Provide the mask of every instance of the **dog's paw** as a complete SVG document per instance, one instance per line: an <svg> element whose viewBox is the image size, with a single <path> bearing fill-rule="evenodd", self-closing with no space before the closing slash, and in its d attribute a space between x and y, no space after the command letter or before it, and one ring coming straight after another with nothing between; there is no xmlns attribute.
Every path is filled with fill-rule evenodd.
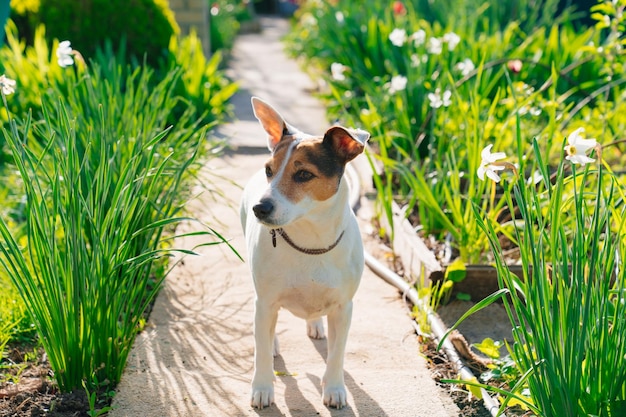
<svg viewBox="0 0 626 417"><path fill-rule="evenodd" d="M344 385L338 386L324 386L323 391L323 402L325 406L331 407L335 407L336 409L340 409L346 406L347 402L347 393Z"/></svg>
<svg viewBox="0 0 626 417"><path fill-rule="evenodd" d="M323 320L322 318L318 318L320 319L307 321L307 333L310 338L317 339L321 339L325 338L325 334Z"/></svg>
<svg viewBox="0 0 626 417"><path fill-rule="evenodd" d="M268 407L274 404L274 389L272 385L267 386L252 386L251 405L253 408L262 409L265 407Z"/></svg>

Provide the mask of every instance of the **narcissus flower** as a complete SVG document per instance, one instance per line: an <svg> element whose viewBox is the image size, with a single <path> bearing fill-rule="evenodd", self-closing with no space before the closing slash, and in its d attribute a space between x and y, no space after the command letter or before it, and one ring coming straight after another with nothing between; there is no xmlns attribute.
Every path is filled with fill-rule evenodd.
<svg viewBox="0 0 626 417"><path fill-rule="evenodd" d="M397 75L397 76L392 77L391 81L389 84L389 93L393 94L399 91L406 89L406 86L408 81L407 77L401 75Z"/></svg>
<svg viewBox="0 0 626 417"><path fill-rule="evenodd" d="M432 37L430 38L429 38L426 46L427 52L434 55L438 55L442 53L443 42L440 38Z"/></svg>
<svg viewBox="0 0 626 417"><path fill-rule="evenodd" d="M390 33L389 38L389 39L394 46L401 47L404 45L407 39L407 35L406 30L397 28Z"/></svg>
<svg viewBox="0 0 626 417"><path fill-rule="evenodd" d="M459 43L461 39L460 40L460 36L453 32L449 32L443 35L442 41L448 44L448 50L450 51L454 50Z"/></svg>
<svg viewBox="0 0 626 417"><path fill-rule="evenodd" d="M2 93L2 94L7 95L11 94L15 92L16 81L7 77L4 74L0 76L0 86Z"/></svg>
<svg viewBox="0 0 626 417"><path fill-rule="evenodd" d="M451 91L445 90L442 95L439 88L437 88L434 93L428 93L427 97L430 102L430 107L437 109L441 107L447 107L451 105Z"/></svg>
<svg viewBox="0 0 626 417"><path fill-rule="evenodd" d="M463 61L459 62L455 65L455 69L459 71L461 71L460 72L462 76L466 76L470 73L475 70L475 66L472 60L466 57Z"/></svg>
<svg viewBox="0 0 626 417"><path fill-rule="evenodd" d="M566 154L565 158L575 164L585 165L595 161L595 159L589 157L585 154L591 149L596 148L597 142L595 138L587 139L583 138L583 136L585 129L581 127L572 132L567 139L568 144L564 148Z"/></svg>
<svg viewBox="0 0 626 417"><path fill-rule="evenodd" d="M331 74L333 79L338 81L342 81L346 79L344 72L348 69L348 67L343 65L343 64L336 62L335 62L331 64Z"/></svg>
<svg viewBox="0 0 626 417"><path fill-rule="evenodd" d="M72 55L74 54L70 41L66 40L61 42L60 42L56 51L58 63L61 67L66 67L74 64L74 60Z"/></svg>
<svg viewBox="0 0 626 417"><path fill-rule="evenodd" d="M497 172L505 169L506 165L498 162L500 160L506 158L506 154L502 152L491 153L491 149L493 146L493 144L489 144L483 149L481 153L481 163L477 171L477 175L480 180L484 181L485 175L497 183L501 180L501 179Z"/></svg>
<svg viewBox="0 0 626 417"><path fill-rule="evenodd" d="M424 30L420 29L415 32L409 36L409 39L413 41L415 47L418 47L425 43L426 38L426 34Z"/></svg>

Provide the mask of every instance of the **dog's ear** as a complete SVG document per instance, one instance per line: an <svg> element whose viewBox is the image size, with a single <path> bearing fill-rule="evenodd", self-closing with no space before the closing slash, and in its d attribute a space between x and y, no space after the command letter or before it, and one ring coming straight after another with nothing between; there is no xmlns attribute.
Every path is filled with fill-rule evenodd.
<svg viewBox="0 0 626 417"><path fill-rule="evenodd" d="M350 129L339 126L334 126L327 130L324 136L323 142L332 148L337 155L347 163L363 152L366 143L370 136L368 132L358 129Z"/></svg>
<svg viewBox="0 0 626 417"><path fill-rule="evenodd" d="M252 97L251 101L255 117L258 119L264 129L268 134L268 148L272 151L275 147L286 134L293 134L295 130L285 122L282 116L270 105L257 97Z"/></svg>

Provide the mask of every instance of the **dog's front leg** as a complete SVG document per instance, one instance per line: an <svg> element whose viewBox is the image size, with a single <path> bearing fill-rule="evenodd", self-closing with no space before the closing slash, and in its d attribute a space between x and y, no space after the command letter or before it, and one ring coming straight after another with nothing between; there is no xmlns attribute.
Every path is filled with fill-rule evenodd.
<svg viewBox="0 0 626 417"><path fill-rule="evenodd" d="M277 309L262 303L257 299L255 305L254 338L255 338L254 373L252 384L251 406L261 409L274 403L274 389L273 384L274 380L273 357L273 345L275 334L275 329L278 313Z"/></svg>
<svg viewBox="0 0 626 417"><path fill-rule="evenodd" d="M322 380L323 396L323 403L328 406L332 407L341 408L346 405L347 398L347 394L344 382L344 376L343 365L345 348L352 315L352 300L345 305L339 307L328 315L328 353L326 370Z"/></svg>

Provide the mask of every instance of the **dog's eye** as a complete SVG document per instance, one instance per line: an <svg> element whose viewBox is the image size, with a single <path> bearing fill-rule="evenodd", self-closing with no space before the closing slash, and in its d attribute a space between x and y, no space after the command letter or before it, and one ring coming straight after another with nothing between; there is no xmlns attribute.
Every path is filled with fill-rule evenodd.
<svg viewBox="0 0 626 417"><path fill-rule="evenodd" d="M265 169L265 173L267 178L271 178L273 176L273 172L271 168L268 166L266 166Z"/></svg>
<svg viewBox="0 0 626 417"><path fill-rule="evenodd" d="M305 182L309 181L315 177L316 176L312 173L308 171L304 170L300 170L295 173L293 177L294 181L299 182Z"/></svg>

